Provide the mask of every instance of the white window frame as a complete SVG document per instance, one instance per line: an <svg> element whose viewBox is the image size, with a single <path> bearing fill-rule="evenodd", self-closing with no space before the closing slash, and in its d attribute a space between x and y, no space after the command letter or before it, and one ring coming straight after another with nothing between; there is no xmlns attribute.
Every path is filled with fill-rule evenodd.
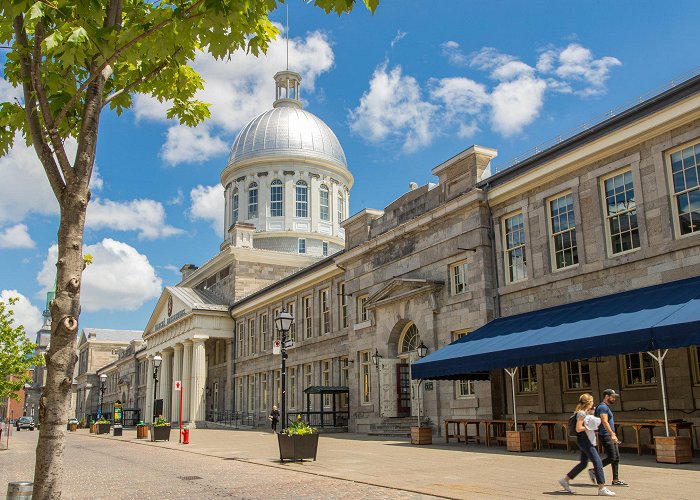
<svg viewBox="0 0 700 500"><path fill-rule="evenodd" d="M527 263L526 246L525 216L523 211L518 211L503 217L502 225L503 229L503 240L502 238L503 250L504 267L506 283L509 284L527 280L528 276ZM518 227L509 223L519 217L522 223L522 229L512 230ZM514 272L518 267L518 261L522 260L522 275L518 272ZM522 257L518 257L518 252L521 252ZM522 234L515 234L522 232Z"/></svg>
<svg viewBox="0 0 700 500"><path fill-rule="evenodd" d="M562 366L564 374L564 383L565 391L570 392L578 392L584 390L590 390L592 387L591 361L587 359L580 360L568 361L562 363ZM588 385L585 384L584 377L586 371L583 364L587 365L588 381L589 381ZM572 383L574 377L578 377L580 381L579 387Z"/></svg>
<svg viewBox="0 0 700 500"><path fill-rule="evenodd" d="M327 288L320 290L319 294L320 302L320 308L321 318L320 325L321 335L330 333L331 331L330 289Z"/></svg>
<svg viewBox="0 0 700 500"><path fill-rule="evenodd" d="M313 337L313 309L312 296L308 295L303 297L302 298L304 337L305 339L309 339Z"/></svg>
<svg viewBox="0 0 700 500"><path fill-rule="evenodd" d="M259 191L257 182L254 182L249 185L248 192L248 219L254 219L258 217L258 195Z"/></svg>
<svg viewBox="0 0 700 500"><path fill-rule="evenodd" d="M549 236L550 258L552 271L556 271L575 267L579 265L577 234L577 228L574 203L575 203L572 191L568 191L558 194L547 199L547 223ZM567 199L571 198L571 210L564 213L557 208L556 214L552 204L558 203L561 199ZM570 245L567 249L557 250L557 240L564 240L566 233L570 233ZM565 256L567 252L571 254L572 258L572 263L566 264L564 258L560 266L559 254ZM567 228L562 231L562 220L566 219ZM559 228L555 232L555 218L558 219ZM573 226L569 226L569 213L573 219Z"/></svg>
<svg viewBox="0 0 700 500"><path fill-rule="evenodd" d="M329 254L329 243L326 241L322 241L322 255L323 257L327 257Z"/></svg>
<svg viewBox="0 0 700 500"><path fill-rule="evenodd" d="M234 188L232 195L232 218L231 227L238 221L239 217L239 193L238 188Z"/></svg>
<svg viewBox="0 0 700 500"><path fill-rule="evenodd" d="M308 183L302 180L298 180L295 185L295 217L300 218L309 218L309 190Z"/></svg>
<svg viewBox="0 0 700 500"><path fill-rule="evenodd" d="M679 207L679 200L683 197L687 197L688 211L687 215L692 217L690 207L690 197L692 192L696 196L700 196L700 178L696 177L700 174L700 142L696 139L672 149L666 153L666 160L669 183L669 190L671 198L671 205L674 224L674 230L677 238L684 238L700 234L700 224L694 224L694 219L690 225L691 232L684 233L680 223L681 214ZM686 173L694 171L698 184L690 188L686 187L687 178ZM693 150L693 162L694 164L685 169L686 158L683 157L683 153L689 149ZM674 172L674 158L677 154L681 160L680 172ZM680 175L683 179L683 189L676 191L676 178Z"/></svg>
<svg viewBox="0 0 700 500"><path fill-rule="evenodd" d="M357 297L356 308L357 319L357 323L361 323L369 321L369 313L366 307L366 305L369 295L367 294L362 294Z"/></svg>
<svg viewBox="0 0 700 500"><path fill-rule="evenodd" d="M270 185L270 217L284 217L284 186L281 180L275 178Z"/></svg>
<svg viewBox="0 0 700 500"><path fill-rule="evenodd" d="M457 295L465 293L469 291L468 273L469 269L469 262L465 259L449 266L449 269L452 295Z"/></svg>
<svg viewBox="0 0 700 500"><path fill-rule="evenodd" d="M301 254L305 254L307 253L306 240L305 238L299 238L298 241L298 253Z"/></svg>
<svg viewBox="0 0 700 500"><path fill-rule="evenodd" d="M631 177L633 194L636 190L632 169L629 166L618 170L608 175L601 177L600 182L600 197L603 208L604 224L607 251L609 256L618 256L637 251L641 246L641 236L639 220L640 215L636 206L636 194L634 194L634 207L629 209L624 210L611 215L608 211L606 182L617 177L624 177L626 173ZM637 222L636 229L638 245L625 250L614 252L613 238L610 227L611 221L616 217L625 216L633 212L636 214L636 218ZM630 230L630 236L631 242L634 231Z"/></svg>
<svg viewBox="0 0 700 500"><path fill-rule="evenodd" d="M297 338L296 333L296 321L291 322L288 337L292 342L296 342ZM295 314L295 302L291 302L287 304L287 312L292 315L292 317L296 318L294 312Z"/></svg>
<svg viewBox="0 0 700 500"><path fill-rule="evenodd" d="M347 296L345 292L346 288L345 286L345 282L338 283L339 309L339 325L340 329L348 327L349 323L349 318L348 303Z"/></svg>
<svg viewBox="0 0 700 500"><path fill-rule="evenodd" d="M322 184L319 189L319 216L320 220L325 221L330 221L330 192L328 186Z"/></svg>
<svg viewBox="0 0 700 500"><path fill-rule="evenodd" d="M656 387L658 383L658 379L657 364L649 354L645 352L640 352L620 356L622 366L623 380L623 384L625 388L639 388ZM641 370L641 377L636 383L631 373L634 370ZM635 356L640 364L640 368L632 368L630 363ZM652 369L653 375L647 380L646 370ZM648 362L646 367L643 365L645 360Z"/></svg>
<svg viewBox="0 0 700 500"><path fill-rule="evenodd" d="M255 318L248 318L248 354L255 354L257 350L256 348L255 323Z"/></svg>
<svg viewBox="0 0 700 500"><path fill-rule="evenodd" d="M337 215L338 221L337 221L339 225L345 220L345 206L344 197L342 193L339 193L337 199Z"/></svg>
<svg viewBox="0 0 700 500"><path fill-rule="evenodd" d="M360 397L360 401L361 405L372 405L372 368L371 355L369 350L359 351L360 375L360 381L359 385Z"/></svg>
<svg viewBox="0 0 700 500"><path fill-rule="evenodd" d="M517 375L515 382L517 383L516 392L522 395L538 394L539 390L539 375L537 372L537 365L528 365L526 366L522 366L518 368Z"/></svg>
<svg viewBox="0 0 700 500"><path fill-rule="evenodd" d="M268 334L268 313L264 313L260 315L259 324L260 336L262 340L262 350L265 351L270 349L270 344Z"/></svg>

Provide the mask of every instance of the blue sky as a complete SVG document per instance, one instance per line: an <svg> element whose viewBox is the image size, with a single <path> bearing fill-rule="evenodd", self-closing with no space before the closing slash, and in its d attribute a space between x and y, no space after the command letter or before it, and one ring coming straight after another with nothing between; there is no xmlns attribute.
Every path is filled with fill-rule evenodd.
<svg viewBox="0 0 700 500"><path fill-rule="evenodd" d="M499 150L495 167L609 110L625 104L698 67L696 26L700 13L698 2L678 1L666 9L651 1L412 1L385 0L373 16L358 6L350 16L326 15L298 0L290 0L290 69L301 72L304 108L322 118L337 134L356 180L351 193L351 214L367 207L381 209L408 189L408 182L435 182L431 169L474 143ZM208 83L201 99L213 104L211 120L192 131L165 120L164 106L140 95L133 110L119 117L106 113L101 122L96 174L85 236L86 251L95 255L95 264L86 269L80 327L144 329L162 287L178 282L180 267L188 262L199 266L217 253L222 239L223 200L218 178L237 132L253 117L270 108L274 97L273 74L285 66L285 48L283 40L273 43L267 57L256 59L242 54L226 64L200 57L195 64ZM19 293L24 299L15 311L30 332L39 327L44 293L53 280L57 217L56 203L31 150L18 146L0 162L0 288L3 298ZM16 91L0 80L0 98L7 101ZM273 21L284 23L284 10L274 13Z"/></svg>

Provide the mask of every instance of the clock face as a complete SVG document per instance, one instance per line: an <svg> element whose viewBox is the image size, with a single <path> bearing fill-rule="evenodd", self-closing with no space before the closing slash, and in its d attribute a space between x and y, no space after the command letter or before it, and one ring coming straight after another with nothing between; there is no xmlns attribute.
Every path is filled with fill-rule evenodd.
<svg viewBox="0 0 700 500"><path fill-rule="evenodd" d="M168 317L172 316L173 302L172 296L171 295L168 299L167 306L167 311Z"/></svg>

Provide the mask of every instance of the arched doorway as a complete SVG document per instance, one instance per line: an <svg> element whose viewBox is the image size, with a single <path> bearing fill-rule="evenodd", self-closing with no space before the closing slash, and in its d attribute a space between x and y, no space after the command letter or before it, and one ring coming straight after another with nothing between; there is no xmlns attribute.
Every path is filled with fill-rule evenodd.
<svg viewBox="0 0 700 500"><path fill-rule="evenodd" d="M409 416L413 414L413 400L412 395L415 390L415 383L411 380L410 367L411 362L418 358L417 349L421 343L420 334L417 327L413 322L409 322L404 328L399 338L398 345L398 354L399 362L397 365L397 416Z"/></svg>

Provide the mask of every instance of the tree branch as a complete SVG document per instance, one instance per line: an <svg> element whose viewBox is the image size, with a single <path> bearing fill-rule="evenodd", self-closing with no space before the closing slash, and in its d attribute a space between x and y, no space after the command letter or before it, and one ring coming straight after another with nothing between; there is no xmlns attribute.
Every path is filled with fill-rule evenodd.
<svg viewBox="0 0 700 500"><path fill-rule="evenodd" d="M127 85L123 88L119 90L114 92L105 98L102 105L104 107L111 101L123 94L131 91L135 87L149 80L158 74L167 67L170 61L166 60L161 64L152 69L150 72L144 75ZM177 54L182 48L178 48L173 55Z"/></svg>
<svg viewBox="0 0 700 500"><path fill-rule="evenodd" d="M65 182L57 165L52 152L45 139L36 108L36 99L31 87L31 62L28 57L29 51L27 35L25 31L22 14L13 19L13 26L17 42L21 47L19 60L22 76L22 82L25 104L25 111L27 118L29 130L33 145L43 166L56 199L60 202L65 186Z"/></svg>

